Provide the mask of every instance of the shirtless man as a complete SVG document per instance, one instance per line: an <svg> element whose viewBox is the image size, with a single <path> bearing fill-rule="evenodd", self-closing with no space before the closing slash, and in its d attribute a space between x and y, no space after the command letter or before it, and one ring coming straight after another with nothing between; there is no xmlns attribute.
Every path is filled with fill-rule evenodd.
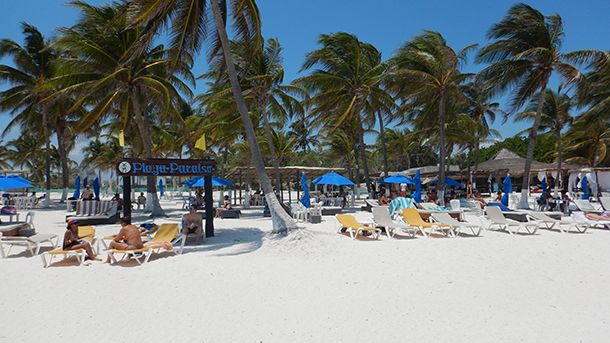
<svg viewBox="0 0 610 343"><path fill-rule="evenodd" d="M183 224L182 233L187 236L190 233L195 233L197 237L198 242L203 235L202 220L202 215L197 212L197 206L194 204L192 204L189 209L189 213L183 215L182 220Z"/></svg>
<svg viewBox="0 0 610 343"><path fill-rule="evenodd" d="M140 249L144 247L139 229L135 225L131 224L131 219L127 217L123 217L120 221L121 221L121 229L114 239L110 242L109 249L126 250L133 250ZM110 263L110 256L108 256L107 262Z"/></svg>

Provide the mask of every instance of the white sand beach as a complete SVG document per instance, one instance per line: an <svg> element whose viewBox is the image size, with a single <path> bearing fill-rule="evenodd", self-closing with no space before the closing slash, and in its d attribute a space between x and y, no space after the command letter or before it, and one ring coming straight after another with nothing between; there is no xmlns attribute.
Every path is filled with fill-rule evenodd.
<svg viewBox="0 0 610 343"><path fill-rule="evenodd" d="M337 234L334 217L324 217L322 224L302 224L305 228L282 239L270 236L271 220L261 217L262 209L245 210L242 219L215 220L216 236L197 247L189 246L182 255L164 254L139 267L134 261L112 265L96 262L80 267L72 260L43 269L40 256L31 257L17 247L0 265L3 277L0 300L0 342L64 342L68 341L163 342L402 342L411 341L436 342L605 342L610 332L610 268L610 231L592 229L583 234L565 234L544 230L533 236L511 236L504 233L485 231L481 237L392 239L383 236L377 241L366 239L353 241L348 236ZM63 234L65 210L37 210L35 225L39 232ZM97 226L99 236L116 232L116 226ZM180 210L169 211L170 218L159 222L177 220ZM365 221L371 213L357 212L357 217Z"/></svg>

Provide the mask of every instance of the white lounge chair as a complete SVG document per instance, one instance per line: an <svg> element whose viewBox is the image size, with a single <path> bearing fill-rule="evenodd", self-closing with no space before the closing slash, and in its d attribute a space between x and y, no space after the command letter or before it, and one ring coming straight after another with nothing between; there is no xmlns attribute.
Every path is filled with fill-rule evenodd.
<svg viewBox="0 0 610 343"><path fill-rule="evenodd" d="M610 211L610 198L604 196L599 198L600 203L605 211Z"/></svg>
<svg viewBox="0 0 610 343"><path fill-rule="evenodd" d="M469 222L462 222L457 220L452 217L447 213L437 213L432 213L431 215L433 219L437 222L446 224L452 226L457 237L461 233L461 229L464 228L469 229L473 235L478 236L480 235L482 229L480 225Z"/></svg>
<svg viewBox="0 0 610 343"><path fill-rule="evenodd" d="M32 256L40 254L40 250L43 243L49 243L51 248L54 248L57 244L58 236L54 234L36 234L32 236L28 237L12 236L4 236L3 238L0 233L0 251L2 258L6 258L10 253L11 248L14 246L23 246L29 251ZM6 253L4 250L4 246L8 246Z"/></svg>
<svg viewBox="0 0 610 343"><path fill-rule="evenodd" d="M487 206L485 210L487 214L487 219L491 222L487 228L489 231L494 227L500 230L508 231L511 235L518 233L523 229L529 234L535 234L538 228L539 228L539 224L530 222L519 222L506 219L502 213L501 209L496 206Z"/></svg>
<svg viewBox="0 0 610 343"><path fill-rule="evenodd" d="M578 222L585 223L590 227L593 228L603 228L610 229L610 220L606 221L600 221L592 220L586 217L584 212L573 212L572 216L573 220Z"/></svg>
<svg viewBox="0 0 610 343"><path fill-rule="evenodd" d="M411 226L405 223L401 223L393 221L390 216L387 207L382 207L378 206L372 208L373 220L376 226L385 228L386 233L389 239L395 236L398 229L412 237L415 237L416 233L421 230ZM421 233L425 236L423 232Z"/></svg>
<svg viewBox="0 0 610 343"><path fill-rule="evenodd" d="M585 212L601 213L604 212L603 209L600 209L593 206L588 200L576 199L577 200L573 200L573 201L579 210Z"/></svg>
<svg viewBox="0 0 610 343"><path fill-rule="evenodd" d="M545 214L540 212L535 212L531 211L533 212L529 212L527 216L537 223L542 224L546 229L550 230L557 229L561 232L569 232L573 229L580 233L584 233L589 226L587 222L571 220L569 221L560 220L552 218Z"/></svg>

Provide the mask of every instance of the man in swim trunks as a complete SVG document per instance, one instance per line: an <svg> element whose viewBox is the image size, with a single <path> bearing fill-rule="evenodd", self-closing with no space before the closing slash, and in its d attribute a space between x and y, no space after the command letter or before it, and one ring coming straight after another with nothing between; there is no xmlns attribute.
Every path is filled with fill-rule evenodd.
<svg viewBox="0 0 610 343"><path fill-rule="evenodd" d="M112 241L110 242L109 249L126 250L135 250L140 249L144 247L141 237L140 231L135 225L131 224L131 219L127 217L124 217L120 219L121 225L121 229ZM110 256L108 256L107 262L110 263Z"/></svg>

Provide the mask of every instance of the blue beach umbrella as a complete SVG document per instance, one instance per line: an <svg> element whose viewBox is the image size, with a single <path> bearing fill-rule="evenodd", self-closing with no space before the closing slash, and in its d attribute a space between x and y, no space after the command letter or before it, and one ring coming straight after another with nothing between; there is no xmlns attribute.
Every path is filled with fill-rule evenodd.
<svg viewBox="0 0 610 343"><path fill-rule="evenodd" d="M13 177L0 176L0 189L5 190L13 189L28 188L32 186L31 183L28 183Z"/></svg>
<svg viewBox="0 0 610 343"><path fill-rule="evenodd" d="M340 186L347 185L351 186L355 184L354 183L348 179L337 173L332 172L323 175L313 180L312 183L316 184L317 185L335 185Z"/></svg>
<svg viewBox="0 0 610 343"><path fill-rule="evenodd" d="M32 182L29 180L21 176L17 175L9 175L6 177L21 181L22 182L30 185L31 187Z"/></svg>
<svg viewBox="0 0 610 343"><path fill-rule="evenodd" d="M546 176L542 179L541 184L541 188L543 193L545 193L547 189L547 187Z"/></svg>
<svg viewBox="0 0 610 343"><path fill-rule="evenodd" d="M413 180L415 184L415 188L416 190L414 194L413 193L413 198L416 202L420 203L421 201L421 177L420 172L421 171L417 170Z"/></svg>
<svg viewBox="0 0 610 343"><path fill-rule="evenodd" d="M99 179L96 177L93 182L93 191L95 196L95 200L99 200L100 198L100 186Z"/></svg>
<svg viewBox="0 0 610 343"><path fill-rule="evenodd" d="M88 184L88 178L86 175L83 180L83 188L86 188Z"/></svg>
<svg viewBox="0 0 610 343"><path fill-rule="evenodd" d="M306 208L310 208L311 206L309 189L308 187L306 178L304 173L303 172L300 182L303 190L303 194L300 200L300 201Z"/></svg>
<svg viewBox="0 0 610 343"><path fill-rule="evenodd" d="M504 194L502 195L501 202L504 206L508 206L508 195L513 192L512 191L512 182L511 177L507 175L503 182L503 190Z"/></svg>
<svg viewBox="0 0 610 343"><path fill-rule="evenodd" d="M75 180L75 190L73 194L73 198L78 199L80 198L80 176L77 176Z"/></svg>
<svg viewBox="0 0 610 343"><path fill-rule="evenodd" d="M395 176L388 177L384 179L383 178L383 183L394 184L415 184L412 180L407 177L400 175L393 175Z"/></svg>
<svg viewBox="0 0 610 343"><path fill-rule="evenodd" d="M162 198L164 194L164 187L163 180L161 177L159 180L159 186L158 184L160 195Z"/></svg>
<svg viewBox="0 0 610 343"><path fill-rule="evenodd" d="M190 179L183 182L183 184L184 184L190 187L204 187L205 185L205 178L203 177L197 177ZM233 182L219 177L213 176L212 177L212 186L215 187L225 186L229 186L234 184Z"/></svg>
<svg viewBox="0 0 610 343"><path fill-rule="evenodd" d="M586 176L584 176L581 181L581 187L583 191L583 194L581 198L583 200L588 200L590 196L589 192L588 181Z"/></svg>
<svg viewBox="0 0 610 343"><path fill-rule="evenodd" d="M448 177L445 177L445 184L446 186L457 187L461 187L461 183ZM435 180L431 182L431 185L435 185L438 184L439 180L437 177Z"/></svg>

